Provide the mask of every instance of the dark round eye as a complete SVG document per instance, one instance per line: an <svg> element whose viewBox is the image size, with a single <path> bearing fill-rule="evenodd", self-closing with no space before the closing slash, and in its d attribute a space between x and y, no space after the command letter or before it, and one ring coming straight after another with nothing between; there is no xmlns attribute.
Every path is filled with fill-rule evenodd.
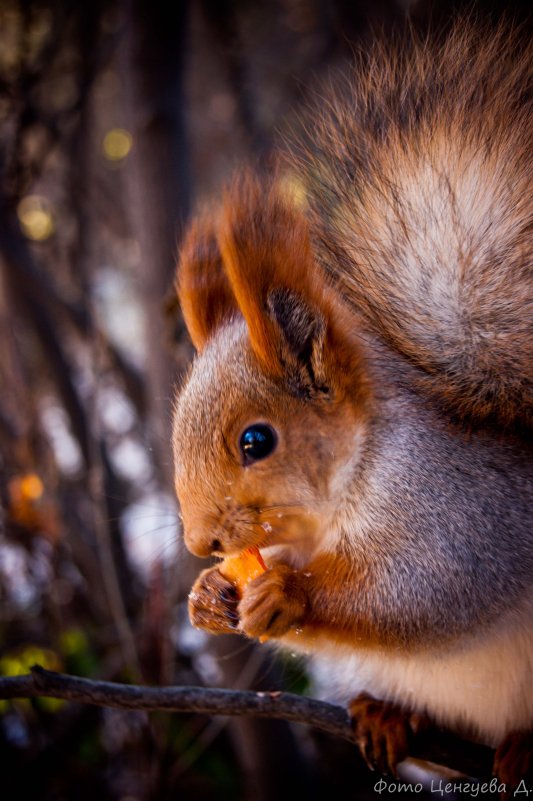
<svg viewBox="0 0 533 801"><path fill-rule="evenodd" d="M260 423L247 427L241 435L239 442L240 449L246 464L263 459L268 456L274 449L277 443L277 437L275 431L268 425Z"/></svg>

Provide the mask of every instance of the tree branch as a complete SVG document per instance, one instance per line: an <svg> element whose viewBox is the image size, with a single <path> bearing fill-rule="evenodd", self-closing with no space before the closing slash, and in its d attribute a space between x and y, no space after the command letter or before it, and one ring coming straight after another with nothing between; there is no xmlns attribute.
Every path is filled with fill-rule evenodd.
<svg viewBox="0 0 533 801"><path fill-rule="evenodd" d="M91 680L49 671L35 665L29 675L0 678L0 698L7 699L45 696L105 707L153 711L180 712L230 716L245 715L268 718L277 718L307 725L342 739L354 742L353 732L346 709L321 701L284 692L267 692L237 691L187 686L173 687L150 687ZM446 765L467 775L488 780L492 774L493 751L488 747L463 740L444 730L432 728L421 731L414 737L410 753L411 757Z"/></svg>

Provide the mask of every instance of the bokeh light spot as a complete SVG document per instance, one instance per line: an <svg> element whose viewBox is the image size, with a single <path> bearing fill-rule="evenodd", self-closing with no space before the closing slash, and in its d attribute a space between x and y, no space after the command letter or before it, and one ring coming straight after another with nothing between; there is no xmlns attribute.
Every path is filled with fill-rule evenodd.
<svg viewBox="0 0 533 801"><path fill-rule="evenodd" d="M127 130L119 128L114 128L107 132L103 140L102 147L104 155L109 161L117 162L122 160L127 157L131 150L133 143L133 138Z"/></svg>
<svg viewBox="0 0 533 801"><path fill-rule="evenodd" d="M41 479L34 472L21 477L21 492L25 499L32 500L37 500L42 496L44 489Z"/></svg>
<svg viewBox="0 0 533 801"><path fill-rule="evenodd" d="M28 195L19 202L17 209L17 213L20 224L24 234L30 239L37 241L45 241L53 234L55 227L53 218L48 201L43 197L36 195Z"/></svg>

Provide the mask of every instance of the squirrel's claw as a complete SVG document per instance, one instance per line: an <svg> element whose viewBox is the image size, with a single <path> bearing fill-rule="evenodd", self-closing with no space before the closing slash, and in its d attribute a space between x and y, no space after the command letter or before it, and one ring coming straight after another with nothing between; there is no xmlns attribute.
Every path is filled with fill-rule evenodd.
<svg viewBox="0 0 533 801"><path fill-rule="evenodd" d="M409 715L393 704L377 700L364 692L349 703L349 712L356 742L369 769L378 771L383 774L397 776L396 769L397 765L407 757L412 729Z"/></svg>

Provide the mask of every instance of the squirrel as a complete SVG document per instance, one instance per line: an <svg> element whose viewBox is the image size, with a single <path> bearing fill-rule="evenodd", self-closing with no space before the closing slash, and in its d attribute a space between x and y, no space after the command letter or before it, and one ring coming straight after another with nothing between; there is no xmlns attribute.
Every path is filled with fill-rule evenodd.
<svg viewBox="0 0 533 801"><path fill-rule="evenodd" d="M215 633L240 631L252 638L265 637L330 665L332 695L349 705L361 750L368 763L390 771L407 755L409 734L423 717L495 748L494 775L514 786L533 771L533 580L532 482L533 358L531 138L530 110L531 44L504 26L492 32L459 23L445 36L369 48L340 87L333 88L310 117L310 136L270 178L245 169L226 190L219 207L199 215L190 226L181 249L176 285L183 315L197 355L175 401L173 431L176 485L187 548L199 557L230 556L258 546L268 569L247 584L240 598L216 565L202 572L191 591L189 607L192 624Z"/></svg>

